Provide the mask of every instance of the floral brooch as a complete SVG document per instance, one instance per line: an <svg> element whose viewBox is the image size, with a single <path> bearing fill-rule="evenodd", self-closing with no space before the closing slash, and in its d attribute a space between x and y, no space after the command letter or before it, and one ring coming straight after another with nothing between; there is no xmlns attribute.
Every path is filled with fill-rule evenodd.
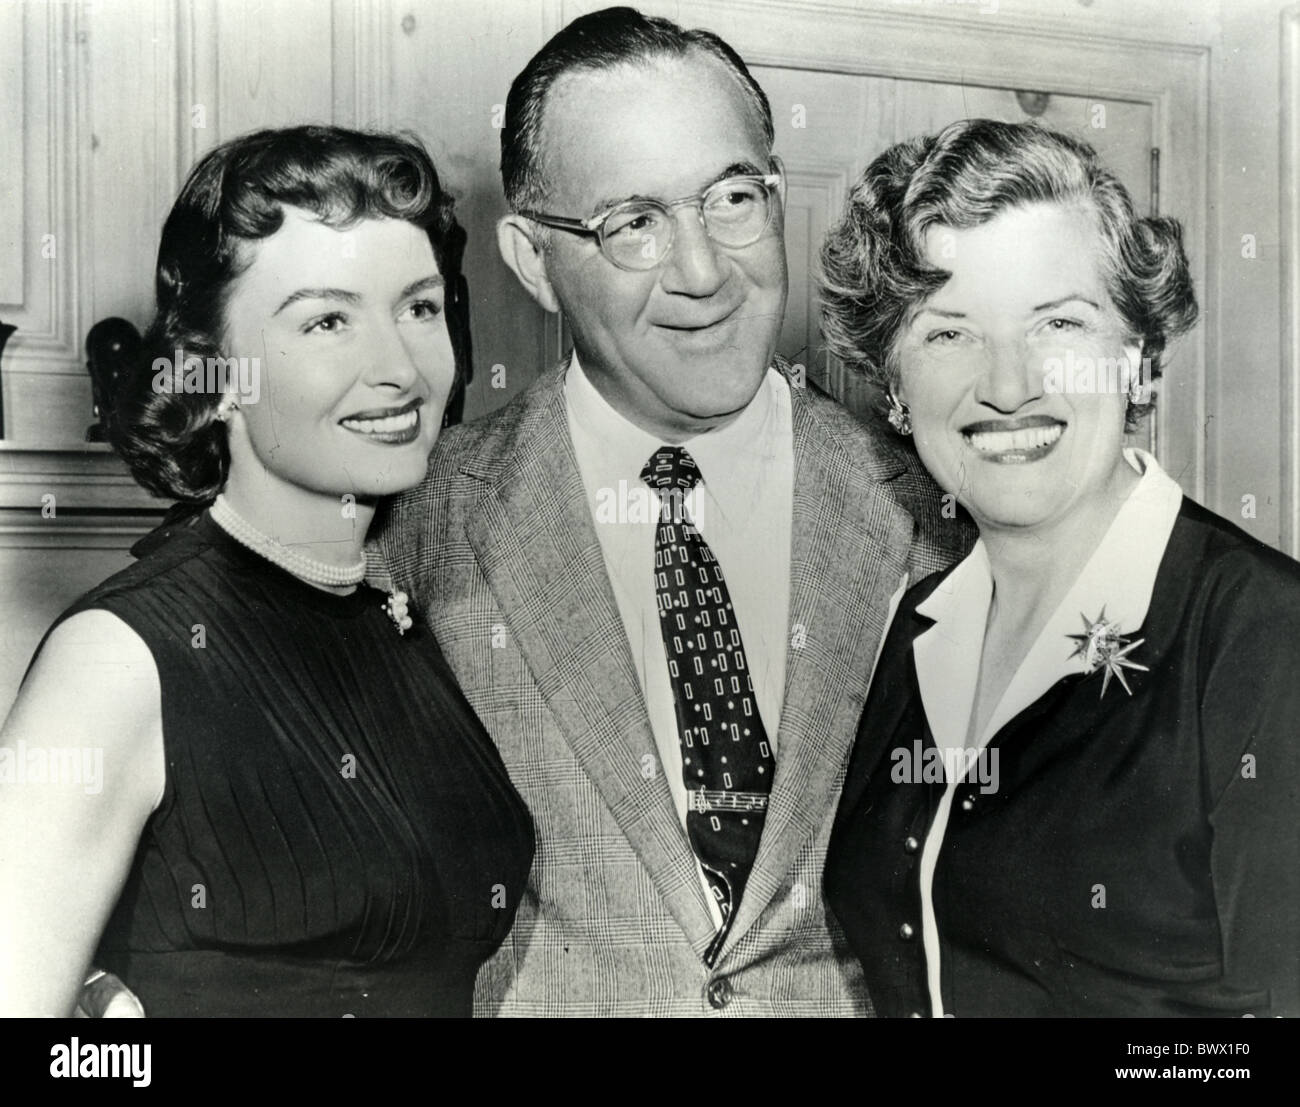
<svg viewBox="0 0 1300 1107"><path fill-rule="evenodd" d="M1146 640L1130 641L1120 634L1120 625L1106 620L1104 607L1096 620L1089 620L1081 613L1085 630L1084 634L1066 635L1077 643L1075 650L1071 657L1081 657L1085 672L1089 675L1101 668L1104 673L1100 699L1105 693L1113 676L1131 697L1132 692L1125 677L1124 669L1148 671L1148 667L1130 659L1129 654Z"/></svg>
<svg viewBox="0 0 1300 1107"><path fill-rule="evenodd" d="M413 621L408 612L409 596L403 591L395 589L390 592L384 605L384 609L397 628L399 634L403 635L413 626Z"/></svg>

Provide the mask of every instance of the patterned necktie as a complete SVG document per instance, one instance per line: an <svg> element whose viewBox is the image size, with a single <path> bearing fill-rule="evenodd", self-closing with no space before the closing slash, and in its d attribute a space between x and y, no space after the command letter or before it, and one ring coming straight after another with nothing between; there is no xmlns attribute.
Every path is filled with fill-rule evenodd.
<svg viewBox="0 0 1300 1107"><path fill-rule="evenodd" d="M704 957L712 966L730 927L754 861L763 828L775 764L758 709L738 624L720 565L692 521L684 500L702 477L695 462L683 448L662 446L641 471L641 479L659 492L662 504L655 545L655 575L658 610L675 705L687 800L687 835L720 908L723 923Z"/></svg>

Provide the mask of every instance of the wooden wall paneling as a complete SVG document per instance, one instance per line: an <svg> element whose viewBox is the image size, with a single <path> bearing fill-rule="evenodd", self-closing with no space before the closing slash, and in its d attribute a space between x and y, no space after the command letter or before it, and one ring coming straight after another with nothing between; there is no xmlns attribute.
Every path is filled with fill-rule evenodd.
<svg viewBox="0 0 1300 1107"><path fill-rule="evenodd" d="M25 517L37 522L40 533L53 535L60 532L63 522L98 511L106 515L141 515L162 510L168 504L156 500L136 483L118 459L103 444L82 444L53 453L38 447L29 448L7 442L0 445L0 515L8 526L0 525L0 544L5 544L14 528L31 533L17 524ZM53 497L53 503L46 503L45 496Z"/></svg>
<svg viewBox="0 0 1300 1107"><path fill-rule="evenodd" d="M89 80L87 104L89 134L80 151L87 173L92 223L87 260L91 287L89 325L111 315L127 318L143 331L154 309L153 278L161 226L179 188L181 172L178 138L182 112L179 98L177 52L178 8L174 0L151 0L132 6L92 4L88 9L85 63Z"/></svg>
<svg viewBox="0 0 1300 1107"><path fill-rule="evenodd" d="M812 380L854 410L864 410L877 401L873 390L859 374L850 372L822 346L817 281L819 250L827 232L840 217L850 184L879 143L879 133L891 133L894 82L870 78L846 79L843 75L756 65L752 71L769 96L776 130L775 152L785 165L789 190L786 203L786 241L791 293L778 350L789 358L797 354L808 367Z"/></svg>
<svg viewBox="0 0 1300 1107"><path fill-rule="evenodd" d="M94 542L125 546L164 506L140 489L106 446L85 444L84 432L93 419L90 383L84 367L84 335L93 320L119 313L143 325L151 305L152 274L158 224L175 187L175 7L171 0L153 0L147 8L99 3L30 3L3 7L24 12L24 79L21 113L25 176L21 202L26 270L23 304L0 315L21 326L5 353L7 439L0 443L0 545L50 544L71 530L86 535L86 517L100 511L113 520ZM53 496L54 515L42 515L47 496Z"/></svg>
<svg viewBox="0 0 1300 1107"><path fill-rule="evenodd" d="M847 386L838 362L833 365L823 349L820 337L816 272L817 260L823 240L842 210L849 184L850 166L842 163L805 158L791 159L786 164L787 193L785 209L785 233L789 271L789 297L778 349L787 358L805 365L811 378L834 395L842 397Z"/></svg>
<svg viewBox="0 0 1300 1107"><path fill-rule="evenodd" d="M332 43L332 121L340 126L361 127L377 125L385 70L380 38L384 24L383 15L387 5L383 0L331 0Z"/></svg>
<svg viewBox="0 0 1300 1107"><path fill-rule="evenodd" d="M475 375L466 397L464 416L468 420L502 405L533 381L555 359L545 313L526 295L499 257L494 226L506 210L498 172L500 127L510 80L550 35L548 6L520 0L481 4L449 4L435 0L377 0L372 9L377 22L371 37L383 50L357 54L360 87L378 89L378 101L362 122L416 133L425 142L443 178L457 198L457 214L469 237L465 267L471 290ZM378 66L382 77L377 83L367 78L366 69Z"/></svg>
<svg viewBox="0 0 1300 1107"><path fill-rule="evenodd" d="M18 4L0 4L0 102L11 107L0 116L0 196L6 199L0 206L0 320L6 319L10 308L24 302L24 276L27 266L25 242L24 206L21 200L25 171L24 115L11 106L23 104L25 61L24 17L28 7Z"/></svg>
<svg viewBox="0 0 1300 1107"><path fill-rule="evenodd" d="M176 138L179 175L183 177L204 153L220 141L220 108L218 92L218 43L216 0L173 0L177 5L176 33L177 37L177 105Z"/></svg>
<svg viewBox="0 0 1300 1107"><path fill-rule="evenodd" d="M5 350L3 387L7 439L20 442L56 444L77 440L85 428L76 429L89 404L89 381L77 379L86 310L87 289L82 261L91 219L78 156L83 128L84 70L79 58L80 9L74 5L37 0L22 7L22 94L20 106L23 186L18 194L21 211L22 290L20 302L4 305L0 317L18 327Z"/></svg>
<svg viewBox="0 0 1300 1107"><path fill-rule="evenodd" d="M298 0L221 0L212 12L219 62L216 73L217 133L222 141L259 128L314 122L327 123L332 120L334 101L332 69L334 37L330 6L320 3L306 4Z"/></svg>

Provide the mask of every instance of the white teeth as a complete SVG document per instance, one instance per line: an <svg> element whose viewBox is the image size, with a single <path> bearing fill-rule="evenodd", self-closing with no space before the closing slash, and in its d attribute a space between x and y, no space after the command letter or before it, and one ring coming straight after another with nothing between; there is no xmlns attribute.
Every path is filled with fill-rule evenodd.
<svg viewBox="0 0 1300 1107"><path fill-rule="evenodd" d="M371 419L345 419L341 421L343 425L355 431L368 434L383 434L400 433L414 427L418 420L418 408L404 413L375 420Z"/></svg>
<svg viewBox="0 0 1300 1107"><path fill-rule="evenodd" d="M1011 431L980 432L965 436L975 450L985 453L995 453L1016 452L1037 449L1055 442L1063 432L1064 428L1060 423L1049 426L1035 427Z"/></svg>

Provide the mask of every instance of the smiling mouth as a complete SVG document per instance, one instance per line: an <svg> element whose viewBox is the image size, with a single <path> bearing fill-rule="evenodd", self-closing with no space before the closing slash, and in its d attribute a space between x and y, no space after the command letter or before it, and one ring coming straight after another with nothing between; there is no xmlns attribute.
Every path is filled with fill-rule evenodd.
<svg viewBox="0 0 1300 1107"><path fill-rule="evenodd" d="M709 323L697 325L685 325L659 324L664 329L685 333L691 333L710 330L719 326L726 322L729 316Z"/></svg>
<svg viewBox="0 0 1300 1107"><path fill-rule="evenodd" d="M991 423L974 424L961 430L964 440L981 459L1003 464L1023 464L1039 460L1049 454L1060 440L1066 428L1064 423L1040 417L1025 425L999 425Z"/></svg>
<svg viewBox="0 0 1300 1107"><path fill-rule="evenodd" d="M716 331L729 322L735 317L736 310L732 309L722 316L708 322L699 324L683 323L662 323L656 324L662 329L683 335L704 334Z"/></svg>
<svg viewBox="0 0 1300 1107"><path fill-rule="evenodd" d="M419 409L424 400L416 399L401 407L362 412L339 421L339 425L351 432L375 443L402 445L415 440L419 436L421 421Z"/></svg>

